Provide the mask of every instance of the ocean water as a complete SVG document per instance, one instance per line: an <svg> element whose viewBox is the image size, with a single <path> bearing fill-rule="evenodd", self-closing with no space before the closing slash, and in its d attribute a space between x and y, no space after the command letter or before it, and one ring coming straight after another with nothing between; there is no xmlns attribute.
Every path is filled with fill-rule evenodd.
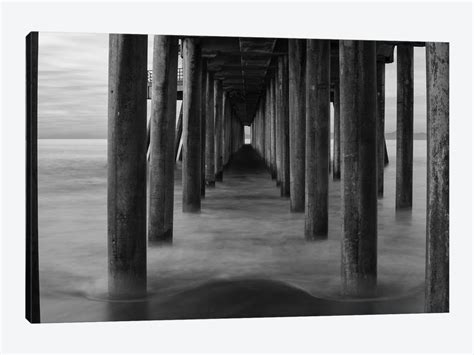
<svg viewBox="0 0 474 355"><path fill-rule="evenodd" d="M175 178L174 245L166 248L148 248L148 291L152 302L146 304L146 309L128 308L108 302L106 295L107 273L106 178L106 140L45 140L39 140L39 228L40 278L42 322L87 321L122 319L156 319L251 315L257 314L270 303L281 305L276 315L306 314L304 309L287 313L281 309L295 304L280 286L264 283L270 281L296 289L320 300L337 300L337 310L328 306L316 314L338 314L344 301L340 293L340 182L329 182L329 236L326 242L306 243L303 238L304 214L289 214L289 200L279 197L279 190L266 172L258 169L250 172L232 168L224 173L224 181L206 192L200 215L181 214L181 187L179 166ZM397 300L388 307L373 301L369 311L352 308L341 313L398 313L423 311L422 294L424 280L426 191L426 141L414 141L413 209L405 211L395 211L395 140L387 142L390 163L385 170L385 196L378 201L378 300L391 299ZM221 304L227 294L217 297L223 286L214 282L233 282L223 288L233 291L232 304ZM263 298L267 289L271 291L265 307L252 305L254 313L249 311L249 299ZM260 279L258 284L237 282ZM251 313L239 313L237 306ZM176 314L169 310L180 308Z"/></svg>

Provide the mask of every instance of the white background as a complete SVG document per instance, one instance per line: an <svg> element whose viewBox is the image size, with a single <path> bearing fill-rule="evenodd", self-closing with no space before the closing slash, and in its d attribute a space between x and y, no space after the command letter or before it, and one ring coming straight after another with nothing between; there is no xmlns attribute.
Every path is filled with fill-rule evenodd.
<svg viewBox="0 0 474 355"><path fill-rule="evenodd" d="M1 143L2 171L1 304L2 352L192 352L196 351L269 352L459 352L470 352L472 324L472 113L472 10L470 3L379 3L340 2L320 3L290 3L276 4L267 2L215 3L123 3L119 5L111 2L54 3L13 1L2 5L2 80ZM24 318L25 162L25 36L32 30L38 31L139 33L346 39L450 41L450 192L450 240L451 290L449 314L283 318L261 319L121 322L30 325Z"/></svg>

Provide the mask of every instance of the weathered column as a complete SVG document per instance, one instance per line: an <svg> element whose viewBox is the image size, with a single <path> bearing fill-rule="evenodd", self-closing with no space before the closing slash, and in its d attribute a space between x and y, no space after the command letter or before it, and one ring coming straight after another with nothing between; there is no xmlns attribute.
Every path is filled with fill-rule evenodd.
<svg viewBox="0 0 474 355"><path fill-rule="evenodd" d="M333 102L334 112L334 126L333 149L333 180L335 181L340 180L341 176L341 150L340 129L341 125L340 120L340 84L338 79L334 84L334 98Z"/></svg>
<svg viewBox="0 0 474 355"><path fill-rule="evenodd" d="M274 75L272 81L272 113L273 125L274 129L272 133L273 135L273 146L272 146L274 173L274 178L276 181L276 185L278 186L280 185L278 167L277 162L278 158L277 154L278 136L278 120L277 122L278 112L277 114L278 106L277 92L278 82L278 70L279 69L275 68Z"/></svg>
<svg viewBox="0 0 474 355"><path fill-rule="evenodd" d="M110 297L116 298L143 297L146 293L147 284L146 275L146 167L147 83L147 35L133 35L111 34L109 38L109 84L108 107L108 194L107 199L108 221L108 288Z"/></svg>
<svg viewBox="0 0 474 355"><path fill-rule="evenodd" d="M212 72L207 72L206 79L206 142L205 171L206 185L209 187L215 187L215 157L214 136L215 132L214 119L214 81Z"/></svg>
<svg viewBox="0 0 474 355"><path fill-rule="evenodd" d="M272 175L271 158L271 88L270 81L269 81L266 89L265 104L265 147L266 156L265 157L267 167L270 172L270 175Z"/></svg>
<svg viewBox="0 0 474 355"><path fill-rule="evenodd" d="M275 103L275 156L276 178L276 186L281 188L282 175L282 141L281 143L282 135L282 122L281 118L282 112L281 113L282 103L282 90L280 74L279 65L279 58L276 58L276 68L274 80L275 90L275 95L274 99Z"/></svg>
<svg viewBox="0 0 474 355"><path fill-rule="evenodd" d="M256 148L256 120L255 122L256 117L254 117L254 120L251 125L251 143L252 147Z"/></svg>
<svg viewBox="0 0 474 355"><path fill-rule="evenodd" d="M183 153L182 174L183 196L183 212L200 212L201 208L201 147L201 136L200 89L201 85L200 78L200 70L201 50L198 38L188 37L182 41L183 49L183 134Z"/></svg>
<svg viewBox="0 0 474 355"><path fill-rule="evenodd" d="M277 180L276 153L276 99L275 74L274 72L270 82L270 143L270 151L271 163L270 161L272 179Z"/></svg>
<svg viewBox="0 0 474 355"><path fill-rule="evenodd" d="M264 148L265 146L265 97L263 92L260 97L259 120L258 134L259 148L259 152L261 156L262 160L265 160Z"/></svg>
<svg viewBox="0 0 474 355"><path fill-rule="evenodd" d="M343 223L342 256L342 290L344 294L351 296L373 295L376 289L377 269L377 206L376 173L376 57L375 41L340 41L340 94L341 116L342 168Z"/></svg>
<svg viewBox="0 0 474 355"><path fill-rule="evenodd" d="M397 47L397 128L396 183L396 208L410 208L412 204L413 152L413 77L414 73L413 60L413 46L409 44L399 44Z"/></svg>
<svg viewBox="0 0 474 355"><path fill-rule="evenodd" d="M265 118L267 127L266 138L265 136L266 142L267 166L271 177L272 173L272 155L271 157L272 149L271 151L272 143L272 122L271 115L272 117L271 103L272 99L271 94L271 80L269 80L267 85L265 99Z"/></svg>
<svg viewBox="0 0 474 355"><path fill-rule="evenodd" d="M266 107L265 100L265 96L262 96L261 110L260 113L260 153L264 161L267 161L265 160L266 154L265 155L266 140L266 119L265 121L266 116L266 112L265 107Z"/></svg>
<svg viewBox="0 0 474 355"><path fill-rule="evenodd" d="M261 97L257 107L257 113L255 119L255 147L258 154L261 155L260 151L261 139Z"/></svg>
<svg viewBox="0 0 474 355"><path fill-rule="evenodd" d="M261 138L260 131L260 123L261 107L261 103L260 101L257 107L257 112L254 121L254 125L255 125L254 129L254 133L255 137L254 136L255 144L255 148L258 154L260 154L260 136Z"/></svg>
<svg viewBox="0 0 474 355"><path fill-rule="evenodd" d="M306 122L305 99L305 81L306 71L305 67L306 59L306 41L298 39L290 39L288 44L289 78L289 125L290 135L289 139L290 155L290 208L291 212L304 212L305 204L305 142Z"/></svg>
<svg viewBox="0 0 474 355"><path fill-rule="evenodd" d="M378 196L382 198L384 191L384 178L385 156L385 57L377 58L377 126L377 182Z"/></svg>
<svg viewBox="0 0 474 355"><path fill-rule="evenodd" d="M203 58L201 61L200 81L201 83L200 91L201 103L200 107L201 117L201 198L205 198L206 180L206 174L205 170L206 166L205 159L206 161L206 119L207 115L206 102L206 85L207 67L207 63Z"/></svg>
<svg viewBox="0 0 474 355"><path fill-rule="evenodd" d="M236 142L236 135L235 118L235 114L236 113L232 112L231 123L231 152L233 153L235 152Z"/></svg>
<svg viewBox="0 0 474 355"><path fill-rule="evenodd" d="M279 58L279 72L280 102L280 133L281 136L280 141L281 146L280 150L281 158L281 197L290 197L290 178L289 155L289 109L288 102L289 98L288 85L288 59L286 55Z"/></svg>
<svg viewBox="0 0 474 355"><path fill-rule="evenodd" d="M232 150L234 154L237 151L238 147L238 123L236 118L234 114L232 121Z"/></svg>
<svg viewBox="0 0 474 355"><path fill-rule="evenodd" d="M231 163L230 162L231 156L232 155L231 148L231 122L233 111L231 98L230 94L228 94L229 106L228 104L227 123L227 145L228 153L227 164Z"/></svg>
<svg viewBox="0 0 474 355"><path fill-rule="evenodd" d="M222 115L223 98L222 81L220 80L214 80L214 106L215 128L215 144L214 142L215 150L215 181L222 181L223 176L222 171L223 166L222 151Z"/></svg>
<svg viewBox="0 0 474 355"><path fill-rule="evenodd" d="M29 322L34 323L40 323L40 304L39 281L39 261L38 238L38 183L37 138L38 86L38 32L30 32L26 37L26 127L27 131L26 148L26 255L26 289L25 301L26 317Z"/></svg>
<svg viewBox="0 0 474 355"><path fill-rule="evenodd" d="M228 159L228 121L229 117L228 117L230 105L229 97L227 92L223 90L223 106L222 110L223 124L222 145L223 157L223 167L227 165Z"/></svg>
<svg viewBox="0 0 474 355"><path fill-rule="evenodd" d="M330 109L330 40L307 40L306 73L306 116L308 133L306 139L306 183L305 236L306 240L327 239L328 225L328 162L329 154L328 149Z"/></svg>
<svg viewBox="0 0 474 355"><path fill-rule="evenodd" d="M174 149L176 116L177 83L178 37L170 36L154 36L153 59L153 70L150 132L149 192L150 198L149 204L148 237L150 242L172 242L173 230L174 190L174 172L175 162Z"/></svg>
<svg viewBox="0 0 474 355"><path fill-rule="evenodd" d="M427 86L427 132L428 136L427 145L427 225L426 229L427 235L425 302L425 312L449 312L449 43L426 43Z"/></svg>

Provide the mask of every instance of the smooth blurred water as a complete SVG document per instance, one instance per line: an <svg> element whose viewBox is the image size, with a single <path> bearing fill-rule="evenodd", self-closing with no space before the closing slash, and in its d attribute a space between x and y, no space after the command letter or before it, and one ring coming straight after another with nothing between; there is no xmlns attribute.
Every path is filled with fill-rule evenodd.
<svg viewBox="0 0 474 355"><path fill-rule="evenodd" d="M164 299L172 294L198 286L211 280L231 280L235 278L261 279L280 281L301 289L315 296L327 299L340 299L340 182L329 182L329 236L326 242L306 243L303 238L304 214L290 214L288 199L279 198L279 190L266 172L257 171L253 174L237 171L224 173L224 183L218 183L215 189L207 190L200 215L181 214L181 190L179 168L176 172L174 245L168 248L148 248L148 292L158 299ZM106 293L107 243L106 208L106 140L39 140L39 216L40 276L42 320L48 322L114 319L101 301ZM395 141L387 141L390 164L385 170L385 197L378 200L378 264L379 298L401 296L421 291L424 279L426 184L426 141L414 141L413 210L395 212Z"/></svg>

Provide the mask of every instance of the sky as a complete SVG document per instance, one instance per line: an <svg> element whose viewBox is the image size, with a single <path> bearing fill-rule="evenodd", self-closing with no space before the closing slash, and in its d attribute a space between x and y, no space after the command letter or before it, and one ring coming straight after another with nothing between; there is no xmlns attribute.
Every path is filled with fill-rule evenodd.
<svg viewBox="0 0 474 355"><path fill-rule="evenodd" d="M107 138L108 34L59 33L41 32L39 36L38 109L38 134L40 139L59 139L82 138L86 139ZM425 55L424 48L414 48L414 132L426 132ZM396 127L396 52L395 62L386 65L386 122L385 127L387 133L395 131ZM152 69L152 53L153 37L148 35L148 68ZM150 100L148 100L148 111L150 107Z"/></svg>

